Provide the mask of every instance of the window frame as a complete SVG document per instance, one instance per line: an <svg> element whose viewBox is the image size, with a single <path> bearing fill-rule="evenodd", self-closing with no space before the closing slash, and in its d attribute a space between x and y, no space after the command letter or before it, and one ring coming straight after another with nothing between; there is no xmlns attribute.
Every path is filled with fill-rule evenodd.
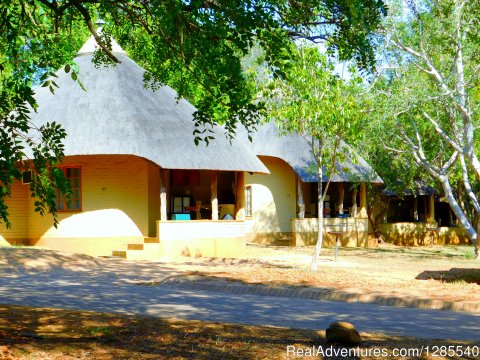
<svg viewBox="0 0 480 360"><path fill-rule="evenodd" d="M79 187L71 187L72 193L73 195L73 190L78 189L79 191L79 195L78 199L72 197L70 203L71 205L73 201L79 200L79 207L73 209L68 207L66 200L64 195L60 199L60 192L59 188L55 189L56 200L55 198L56 206L56 211L61 213L68 212L81 212L83 207L83 201L82 197L83 193L82 182L82 167L77 165L69 165L65 166L59 166L58 169L62 171L64 176L69 183L71 178L77 178L79 179ZM67 177L67 169L79 169L79 177ZM63 209L59 209L58 204L61 202L63 205Z"/></svg>
<svg viewBox="0 0 480 360"><path fill-rule="evenodd" d="M245 217L248 218L252 218L253 216L253 207L252 202L253 198L252 193L252 185L246 185L245 188Z"/></svg>

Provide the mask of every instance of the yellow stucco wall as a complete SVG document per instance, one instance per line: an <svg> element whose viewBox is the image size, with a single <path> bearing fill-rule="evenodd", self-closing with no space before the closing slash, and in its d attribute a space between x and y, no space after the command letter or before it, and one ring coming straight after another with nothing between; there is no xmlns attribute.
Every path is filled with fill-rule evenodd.
<svg viewBox="0 0 480 360"><path fill-rule="evenodd" d="M64 158L63 166L81 166L82 206L82 212L106 209L117 209L122 211L135 223L142 234L148 235L148 203L147 199L148 193L148 176L147 172L148 162L144 159L137 157L125 155L97 155L93 156L75 156ZM34 200L32 199L29 205L29 225L28 238L37 239L41 237L51 228L52 222L49 216L42 217L33 211L34 207ZM74 212L59 212L60 221L78 213Z"/></svg>
<svg viewBox="0 0 480 360"><path fill-rule="evenodd" d="M6 205L8 206L9 218L11 224L11 228L7 228L5 224L0 223L0 245L7 245L7 241L12 244L21 243L25 243L28 237L27 227L28 223L28 216L29 190L29 185L24 184L20 181L16 181L11 187L12 193L12 197L6 198Z"/></svg>
<svg viewBox="0 0 480 360"><path fill-rule="evenodd" d="M426 229L432 228L432 225L428 225L425 223L420 223L404 222L402 223L389 223L380 225L380 231L384 236L386 242L398 245L412 246L427 245L433 244L450 245L469 244L470 242L466 233L461 227L441 227L434 231Z"/></svg>
<svg viewBox="0 0 480 360"><path fill-rule="evenodd" d="M272 242L283 234L291 233L291 219L296 216L296 176L292 168L284 161L279 158L260 156L261 160L270 171L270 175L262 174L245 174L245 186L252 186L252 209L253 215L251 220L247 222L247 236L249 241L264 243Z"/></svg>
<svg viewBox="0 0 480 360"><path fill-rule="evenodd" d="M159 174L160 168L155 164L148 161L148 200L148 236L153 237L157 237L157 222L160 218L160 178Z"/></svg>
<svg viewBox="0 0 480 360"><path fill-rule="evenodd" d="M239 257L244 253L246 244L245 239L245 222L240 220L225 221L199 220L192 221L158 221L158 231L162 256L169 256L213 257Z"/></svg>
<svg viewBox="0 0 480 360"><path fill-rule="evenodd" d="M35 245L68 252L89 254L95 256L108 256L112 255L112 251L121 248L124 244L139 243L143 243L143 235L133 221L122 210L116 209L103 209L83 212L74 214L61 220L57 228L51 227L37 239L33 238L31 243Z"/></svg>
<svg viewBox="0 0 480 360"><path fill-rule="evenodd" d="M158 171L158 167L145 159L126 155L96 155L94 156L74 156L65 158L62 166L81 166L82 211L58 212L59 225L56 229L53 225L53 218L49 215L41 216L34 211L34 199L30 197L28 186L16 184L10 200L9 198L12 229L7 230L0 226L0 234L10 242L18 242L47 247L60 250L66 250L96 255L111 255L111 251L119 245L126 243L143 243L143 237L155 232L158 208L158 195L149 200L149 195L154 195L158 189L158 180L154 178Z"/></svg>
<svg viewBox="0 0 480 360"><path fill-rule="evenodd" d="M350 218L346 219L338 218L324 218L324 231L323 246L334 246L336 241L336 236L328 233L335 230L343 233L339 238L342 247L378 247L378 242L368 237L368 219L364 218ZM295 234L294 238L296 246L315 245L317 241L318 229L318 220L315 218L306 218L304 219L292 219L292 227Z"/></svg>

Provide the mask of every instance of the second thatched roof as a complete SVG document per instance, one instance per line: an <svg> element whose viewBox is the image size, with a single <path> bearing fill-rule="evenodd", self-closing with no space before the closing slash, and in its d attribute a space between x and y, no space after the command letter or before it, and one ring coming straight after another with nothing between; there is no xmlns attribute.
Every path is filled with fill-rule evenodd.
<svg viewBox="0 0 480 360"><path fill-rule="evenodd" d="M258 126L256 131L252 134L253 140L250 146L255 154L259 156L267 156L276 157L282 159L289 164L302 181L307 182L318 182L318 176L315 171L315 161L310 147L306 140L296 133L290 134L281 134L275 123L271 122L266 124ZM383 181L368 163L351 149L347 144L342 143L341 147L345 150L347 156L350 160L343 163L337 163L337 172L331 178L331 182L350 182L354 181L367 182L378 184L384 183ZM328 177L324 173L323 182L328 181Z"/></svg>

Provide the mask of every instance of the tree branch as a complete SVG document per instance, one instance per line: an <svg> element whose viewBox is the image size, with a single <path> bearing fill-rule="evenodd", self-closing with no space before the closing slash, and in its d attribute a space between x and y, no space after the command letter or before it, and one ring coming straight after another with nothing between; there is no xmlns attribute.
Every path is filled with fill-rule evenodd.
<svg viewBox="0 0 480 360"><path fill-rule="evenodd" d="M407 152L405 150L401 150L390 147L386 145L383 141L382 139L382 144L384 149L400 154L403 154Z"/></svg>
<svg viewBox="0 0 480 360"><path fill-rule="evenodd" d="M406 133L403 128L403 127L398 120L399 119L395 119L397 127L404 140L409 146L414 157L414 158L418 165L422 167L430 173L433 177L437 178L440 174L440 170L433 165L428 163L424 157L422 158L420 153L418 151L418 147L410 138Z"/></svg>
<svg viewBox="0 0 480 360"><path fill-rule="evenodd" d="M102 50L106 53L109 58L116 63L121 63L118 59L111 51L108 47L103 41L98 34L95 28L90 15L86 8L85 8L80 4L78 0L71 0L74 5L82 15L84 18L87 24L89 30Z"/></svg>
<svg viewBox="0 0 480 360"><path fill-rule="evenodd" d="M443 173L447 173L449 169L455 162L459 155L459 153L458 151L454 151L454 152L448 161L442 166L441 171Z"/></svg>
<svg viewBox="0 0 480 360"><path fill-rule="evenodd" d="M442 130L440 126L429 114L424 111L422 111L422 113L427 120L434 126L436 132L448 142L456 151L461 152L462 152L462 148L452 139Z"/></svg>

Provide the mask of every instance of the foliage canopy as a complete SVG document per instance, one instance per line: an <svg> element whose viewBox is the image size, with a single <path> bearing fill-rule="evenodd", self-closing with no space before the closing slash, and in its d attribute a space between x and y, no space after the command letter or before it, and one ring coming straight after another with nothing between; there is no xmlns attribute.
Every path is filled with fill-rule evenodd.
<svg viewBox="0 0 480 360"><path fill-rule="evenodd" d="M10 185L20 178L22 170L28 167L33 171L32 196L39 198L37 211L55 213L55 190L60 180L51 169L60 163L63 153L62 139L67 135L55 122L39 130L29 120L29 112L36 108L33 88L39 85L48 86L53 93L56 86L54 72L65 64L73 79L77 81L77 72L72 60L80 46L91 33L101 47L95 57L100 64L119 61L109 49L109 40L112 35L136 62L146 68L146 85L154 87L168 83L197 107L195 141L211 140L210 124L224 124L228 136L233 136L238 122L251 129L265 110L264 103L255 100L255 90L250 78L242 72L241 59L255 43L263 47L265 63L272 69L275 77L284 77L291 60L290 47L291 41L301 38L316 42L324 41L331 54L335 54L341 59L355 59L363 69L370 70L374 64L373 30L377 27L387 10L382 0L305 0L205 0L124 0L3 0L0 5L0 192L0 218L8 224L8 214L4 199L10 195ZM106 21L103 36L96 32L94 22L99 17ZM26 163L26 153L34 153ZM16 109L15 116L9 116Z"/></svg>

